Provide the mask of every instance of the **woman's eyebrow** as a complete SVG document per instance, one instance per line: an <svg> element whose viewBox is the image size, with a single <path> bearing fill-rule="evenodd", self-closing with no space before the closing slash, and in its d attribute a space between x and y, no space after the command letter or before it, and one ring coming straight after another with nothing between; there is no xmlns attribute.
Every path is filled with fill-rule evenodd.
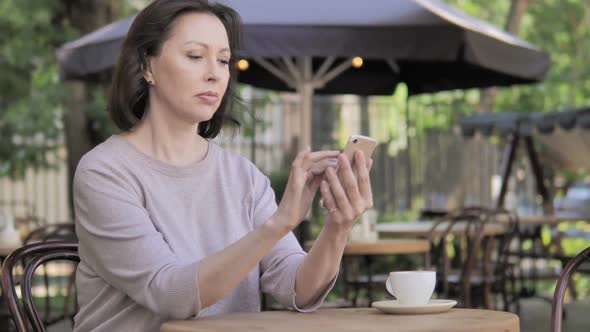
<svg viewBox="0 0 590 332"><path fill-rule="evenodd" d="M191 41L186 42L185 45L190 44L196 44L203 47L208 48L209 48L209 45L205 43L198 41L191 40ZM230 49L226 47L225 47L221 49L220 48L219 52L230 52Z"/></svg>

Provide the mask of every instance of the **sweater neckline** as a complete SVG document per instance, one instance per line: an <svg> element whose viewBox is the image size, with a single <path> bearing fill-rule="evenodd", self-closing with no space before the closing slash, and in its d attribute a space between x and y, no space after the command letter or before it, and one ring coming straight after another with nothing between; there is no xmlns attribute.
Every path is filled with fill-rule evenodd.
<svg viewBox="0 0 590 332"><path fill-rule="evenodd" d="M217 152L217 148L215 144L207 140L208 145L207 152L204 158L198 161L183 166L173 165L163 161L153 158L142 151L126 139L119 135L113 135L108 139L118 146L119 146L121 151L125 156L130 157L140 164L144 164L158 172L168 176L177 177L189 177L194 175L198 172L202 170L210 164L214 158L214 156Z"/></svg>

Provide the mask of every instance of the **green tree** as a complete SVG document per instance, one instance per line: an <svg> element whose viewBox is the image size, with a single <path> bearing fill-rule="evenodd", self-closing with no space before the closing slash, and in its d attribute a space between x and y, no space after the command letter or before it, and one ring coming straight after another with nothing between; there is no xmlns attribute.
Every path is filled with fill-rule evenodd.
<svg viewBox="0 0 590 332"><path fill-rule="evenodd" d="M0 3L0 69L2 76L0 83L0 176L18 177L23 175L27 167L51 167L47 158L48 153L55 145L50 142L61 139L63 128L60 119L63 113L62 101L67 94L67 90L59 79L57 68L53 54L56 46L76 35L67 22L57 22L54 14L60 10L60 4L55 1L9 0Z"/></svg>

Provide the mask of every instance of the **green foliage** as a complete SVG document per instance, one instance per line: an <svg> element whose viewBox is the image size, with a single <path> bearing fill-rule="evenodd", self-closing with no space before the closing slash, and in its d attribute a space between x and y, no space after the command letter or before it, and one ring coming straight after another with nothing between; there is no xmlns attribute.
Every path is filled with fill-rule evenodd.
<svg viewBox="0 0 590 332"><path fill-rule="evenodd" d="M87 112L91 125L90 129L95 137L96 143L102 142L112 135L119 131L111 120L108 112L107 111L107 99L105 93L102 89L95 89L85 110Z"/></svg>
<svg viewBox="0 0 590 332"><path fill-rule="evenodd" d="M590 66L586 65L590 62L590 3L580 0L547 0L545 1L531 1L521 21L519 37L536 45L550 54L552 63L544 81L538 84L522 85L499 88L492 111L497 112L542 112L577 107L590 104ZM412 97L411 103L412 125L418 135L426 128L450 128L457 123L462 115L473 113L479 101L480 91L476 89L470 90L445 92ZM446 2L471 15L489 22L504 30L510 8L511 0L447 0ZM404 112L402 107L398 112Z"/></svg>
<svg viewBox="0 0 590 332"><path fill-rule="evenodd" d="M284 192L287 184L288 178L290 174L290 169L286 168L285 169L281 169L271 173L269 177L270 182L272 188L275 193L275 196L277 204L281 201Z"/></svg>
<svg viewBox="0 0 590 332"><path fill-rule="evenodd" d="M67 7L74 5L70 1L60 0L2 0L0 5L0 76L0 177L7 176L14 178L22 177L29 167L50 168L57 158L48 158L58 143L63 142L63 126L64 102L69 94L67 87L59 78L55 54L58 47L82 34L73 25L74 15L80 14ZM91 120L99 136L112 132L104 106L104 95L96 92L87 108ZM147 3L143 0L132 1L112 1L109 5L111 17L116 12L122 17L135 13ZM91 7L99 3L89 1L78 5ZM103 17L104 13L95 12L96 17Z"/></svg>
<svg viewBox="0 0 590 332"><path fill-rule="evenodd" d="M590 67L586 65L590 60L590 3L584 0L547 0L543 1L531 1L521 21L519 37L540 47L551 55L552 64L544 82L537 84L500 88L492 111L541 112L581 106L590 104ZM492 23L501 28L505 27L511 2L510 0L485 1L481 0L447 0L445 1L469 14ZM455 114L457 107L466 109L461 113L471 113L475 109L472 101L466 100L460 106L456 103L452 104L446 94L415 98L427 109L432 108L433 102L437 104L439 113ZM457 93L478 95L478 91L466 91Z"/></svg>
<svg viewBox="0 0 590 332"><path fill-rule="evenodd" d="M237 96L249 96L253 97L247 100L241 101L234 105L233 115L240 124L240 136L253 138L256 133L264 132L271 124L270 122L264 120L264 113L267 112L267 105L275 100L278 94L276 92L268 90L258 90L254 91L251 87L239 83L237 91ZM250 95L254 93L254 97Z"/></svg>
<svg viewBox="0 0 590 332"><path fill-rule="evenodd" d="M62 100L68 95L66 87L58 78L58 73L53 54L56 46L75 36L66 22L56 21L54 13L60 10L60 2L54 1L8 0L0 3L0 28L3 32L0 36L0 71L2 75L0 82L0 176L20 177L24 175L27 167L51 167L47 154L55 147L55 142L59 141L63 130L61 119L63 112Z"/></svg>

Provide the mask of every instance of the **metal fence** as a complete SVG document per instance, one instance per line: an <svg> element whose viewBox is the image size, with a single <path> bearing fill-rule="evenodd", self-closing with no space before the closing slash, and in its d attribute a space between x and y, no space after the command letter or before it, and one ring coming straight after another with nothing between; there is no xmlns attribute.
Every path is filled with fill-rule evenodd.
<svg viewBox="0 0 590 332"><path fill-rule="evenodd" d="M376 207L380 213L404 211L412 207L442 208L464 203L488 205L492 204L493 180L499 172L501 146L492 144L487 140L466 140L454 131L429 130L411 133L409 161L407 150L405 120L400 118L394 104L371 101L364 105L357 97L348 96L339 98L319 97L314 100L312 139L314 149L340 149L349 134L364 132L378 139L380 143L373 157L372 183ZM215 141L226 149L239 153L251 160L267 175L280 171L286 172L297 149L296 135L299 125L298 103L294 98L282 97L280 99L266 102L252 102L248 104L256 121L246 116L239 131L225 130ZM11 207L17 215L33 214L51 222L59 222L71 219L68 206L66 152L62 147L55 157L61 162L57 170L29 170L23 181L0 180L0 205ZM533 187L526 181L520 184L522 194L517 195L518 201L534 201ZM412 116L419 117L421 111L417 110ZM411 174L411 181L407 181L409 169ZM369 117L363 117L363 112L369 112Z"/></svg>
<svg viewBox="0 0 590 332"><path fill-rule="evenodd" d="M57 166L53 169L28 169L24 178L20 179L0 178L0 209L8 209L17 217L34 217L39 218L41 223L53 223L70 221L71 219L67 197L68 193L68 180L66 154L66 150L62 141L56 144L60 147L48 156L51 163Z"/></svg>
<svg viewBox="0 0 590 332"><path fill-rule="evenodd" d="M493 179L498 177L502 145L493 144L486 140L466 140L455 130L438 130L434 129L417 132L411 128L409 163L406 136L406 123L396 110L396 104L370 101L365 106L359 98L352 96L338 97L316 97L313 104L312 149L341 149L346 139L350 134L363 132L377 138L380 143L373 157L372 184L376 208L382 213L388 211L404 211L412 207L443 208L463 204L491 205L493 201ZM271 102L250 102L251 112L256 121L247 120L239 133L233 137L226 132L219 141L224 148L238 152L250 159L267 175L280 170L286 171L297 149L295 136L299 122L298 103L291 100L280 100ZM418 109L412 116L419 117L420 113ZM369 112L368 116L363 119L362 112ZM412 181L406 180L409 172Z"/></svg>

